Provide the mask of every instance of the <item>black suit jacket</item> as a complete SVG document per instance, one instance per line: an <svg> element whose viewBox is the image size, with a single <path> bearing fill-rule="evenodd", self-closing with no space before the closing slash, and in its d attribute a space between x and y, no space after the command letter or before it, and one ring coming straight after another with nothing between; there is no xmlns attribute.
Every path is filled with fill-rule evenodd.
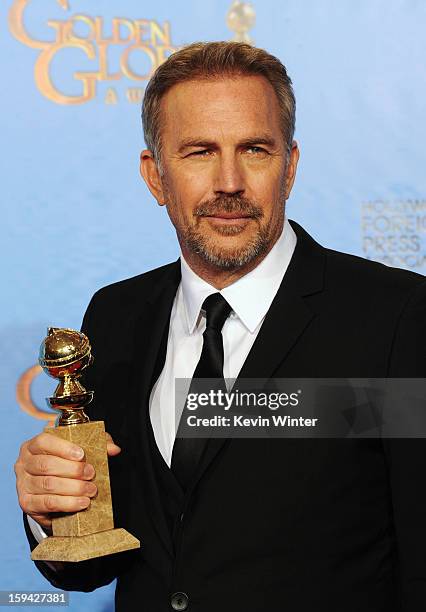
<svg viewBox="0 0 426 612"><path fill-rule="evenodd" d="M122 454L109 460L116 526L123 526L143 542L140 550L76 564L66 564L64 570L54 573L43 563L36 564L53 585L67 589L91 590L117 577L116 610L155 612L172 611L171 598L176 591L188 594L190 612L326 611L331 612L420 612L426 608L426 440L416 439L211 439L189 490L184 494L156 447L149 418L148 397L164 363L169 319L180 276L179 261L105 288L95 294L85 315L83 328L91 340L95 361L84 383L97 394L90 418L105 420L106 428L122 448ZM425 277L322 248L294 221L298 244L282 283L239 377L424 377L426 369L426 288Z"/></svg>

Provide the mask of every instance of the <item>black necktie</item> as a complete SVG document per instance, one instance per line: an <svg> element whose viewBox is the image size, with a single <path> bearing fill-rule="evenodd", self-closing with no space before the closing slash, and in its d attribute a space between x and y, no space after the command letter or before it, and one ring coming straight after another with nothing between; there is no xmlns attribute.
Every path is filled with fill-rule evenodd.
<svg viewBox="0 0 426 612"><path fill-rule="evenodd" d="M225 391L225 384L223 373L224 355L222 333L222 328L226 319L232 310L230 306L220 293L214 293L204 300L202 307L205 311L206 317L206 328L203 334L203 344L201 356L195 369L188 394L197 392L197 379L210 378L218 379L216 384ZM186 489L190 479L193 474L206 444L206 438L194 438L176 437L173 448L171 466L172 470L182 487Z"/></svg>

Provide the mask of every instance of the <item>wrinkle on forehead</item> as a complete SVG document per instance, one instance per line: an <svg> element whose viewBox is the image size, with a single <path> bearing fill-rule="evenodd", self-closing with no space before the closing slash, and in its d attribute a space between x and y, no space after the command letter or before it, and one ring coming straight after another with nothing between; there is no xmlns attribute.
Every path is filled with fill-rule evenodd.
<svg viewBox="0 0 426 612"><path fill-rule="evenodd" d="M163 144L170 144L173 148L181 139L200 138L222 140L244 138L251 132L255 133L262 132L277 136L277 132L281 132L279 105L273 88L263 76L237 76L187 81L174 86L165 95L162 102L162 128Z"/></svg>

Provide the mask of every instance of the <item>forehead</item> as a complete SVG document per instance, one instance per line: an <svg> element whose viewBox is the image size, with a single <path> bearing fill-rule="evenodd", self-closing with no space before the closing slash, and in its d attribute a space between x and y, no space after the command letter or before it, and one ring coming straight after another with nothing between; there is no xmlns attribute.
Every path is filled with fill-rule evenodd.
<svg viewBox="0 0 426 612"><path fill-rule="evenodd" d="M183 138L193 137L214 138L244 138L251 132L268 132L276 136L280 129L280 115L277 97L270 83L263 76L235 76L187 81L173 86L164 96L161 105L161 130L164 145L176 143Z"/></svg>

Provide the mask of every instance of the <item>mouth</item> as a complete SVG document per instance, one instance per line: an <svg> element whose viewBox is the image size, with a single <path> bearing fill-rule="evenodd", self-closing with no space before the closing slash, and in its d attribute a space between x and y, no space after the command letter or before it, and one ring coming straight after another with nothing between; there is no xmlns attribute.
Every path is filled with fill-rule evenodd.
<svg viewBox="0 0 426 612"><path fill-rule="evenodd" d="M203 215L206 219L222 224L242 224L248 222L253 216L243 212L218 212L208 215Z"/></svg>
<svg viewBox="0 0 426 612"><path fill-rule="evenodd" d="M252 216L248 214L241 212L219 212L211 215L207 215L207 216L216 218L233 219L245 218L249 218Z"/></svg>

